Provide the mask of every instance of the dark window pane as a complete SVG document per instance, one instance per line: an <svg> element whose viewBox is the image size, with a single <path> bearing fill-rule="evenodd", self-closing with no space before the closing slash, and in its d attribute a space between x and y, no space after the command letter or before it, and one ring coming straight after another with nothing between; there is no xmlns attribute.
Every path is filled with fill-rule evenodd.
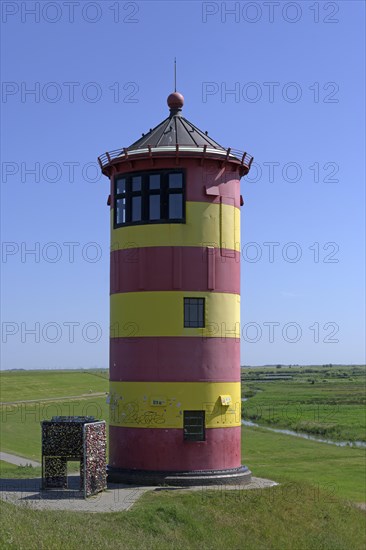
<svg viewBox="0 0 366 550"><path fill-rule="evenodd" d="M114 185L115 197L114 203L115 209L115 225L133 224L154 222L171 223L184 222L184 173L162 169L161 173L145 171L116 176ZM198 324L198 313L189 310L186 317L192 317L192 327Z"/></svg>
<svg viewBox="0 0 366 550"><path fill-rule="evenodd" d="M141 191L141 183L142 179L141 176L134 176L136 177L132 177L132 191L134 192Z"/></svg>
<svg viewBox="0 0 366 550"><path fill-rule="evenodd" d="M159 220L160 218L160 195L151 195L149 198L149 219L152 220Z"/></svg>
<svg viewBox="0 0 366 550"><path fill-rule="evenodd" d="M197 322L198 320L198 326L204 327L204 312L203 301L198 303L198 317Z"/></svg>
<svg viewBox="0 0 366 550"><path fill-rule="evenodd" d="M204 298L184 298L184 328L201 328L205 326L204 313Z"/></svg>
<svg viewBox="0 0 366 550"><path fill-rule="evenodd" d="M188 320L191 326L197 326L198 318L197 304L191 303L189 306L189 315Z"/></svg>
<svg viewBox="0 0 366 550"><path fill-rule="evenodd" d="M181 219L183 216L183 198L181 194L170 194L169 197L169 219Z"/></svg>
<svg viewBox="0 0 366 550"><path fill-rule="evenodd" d="M183 182L182 174L180 173L172 173L174 174L169 174L169 188L182 188Z"/></svg>
<svg viewBox="0 0 366 550"><path fill-rule="evenodd" d="M141 196L133 196L132 199L132 221L141 221Z"/></svg>
<svg viewBox="0 0 366 550"><path fill-rule="evenodd" d="M189 307L188 303L187 303L185 299L184 304L184 319L188 319Z"/></svg>
<svg viewBox="0 0 366 550"><path fill-rule="evenodd" d="M205 441L205 411L184 411L183 424L183 428L184 440L199 441Z"/></svg>
<svg viewBox="0 0 366 550"><path fill-rule="evenodd" d="M158 174L151 174L149 177L149 189L152 190L156 189L160 189L160 175Z"/></svg>
<svg viewBox="0 0 366 550"><path fill-rule="evenodd" d="M117 180L116 187L116 193L118 194L125 193L126 191L126 180L125 178L121 178Z"/></svg>
<svg viewBox="0 0 366 550"><path fill-rule="evenodd" d="M121 224L126 222L126 199L124 198L122 199L117 199L116 204L116 222L117 224Z"/></svg>

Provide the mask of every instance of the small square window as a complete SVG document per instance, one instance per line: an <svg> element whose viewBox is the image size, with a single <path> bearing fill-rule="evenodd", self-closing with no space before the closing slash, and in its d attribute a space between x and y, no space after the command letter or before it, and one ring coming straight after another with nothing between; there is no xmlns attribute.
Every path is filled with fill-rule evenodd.
<svg viewBox="0 0 366 550"><path fill-rule="evenodd" d="M205 441L205 411L184 411L183 422L183 434L184 440L195 441Z"/></svg>
<svg viewBox="0 0 366 550"><path fill-rule="evenodd" d="M205 298L184 298L184 328L201 328L205 326L204 315L204 310Z"/></svg>

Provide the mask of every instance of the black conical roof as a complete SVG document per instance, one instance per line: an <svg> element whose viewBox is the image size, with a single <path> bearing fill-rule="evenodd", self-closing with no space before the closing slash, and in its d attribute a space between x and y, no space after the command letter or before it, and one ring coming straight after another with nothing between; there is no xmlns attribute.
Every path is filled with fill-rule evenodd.
<svg viewBox="0 0 366 550"><path fill-rule="evenodd" d="M180 114L183 103L183 97L176 93L168 97L168 102L170 109L170 115L159 124L127 148L130 151L151 146L151 148L173 146L179 145L180 146L201 147L205 146L215 149L225 151L225 148L208 136L207 132L202 131ZM180 96L182 100L180 104L176 104L169 99L174 96Z"/></svg>
<svg viewBox="0 0 366 550"><path fill-rule="evenodd" d="M232 162L239 167L240 177L248 173L254 157L245 152L234 150L230 148L226 149L180 114L184 103L184 98L179 92L174 92L168 96L167 102L170 109L170 115L159 124L128 147L121 148L105 153L97 158L103 173L109 176L109 167L113 164L128 162L132 168L134 159L157 156L173 156L177 159L186 156L197 156L201 158L214 158L226 162Z"/></svg>

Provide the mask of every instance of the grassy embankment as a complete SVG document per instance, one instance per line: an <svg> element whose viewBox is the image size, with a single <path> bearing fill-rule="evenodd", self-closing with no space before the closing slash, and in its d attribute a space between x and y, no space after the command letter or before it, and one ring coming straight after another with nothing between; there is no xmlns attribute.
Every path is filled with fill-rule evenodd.
<svg viewBox="0 0 366 550"><path fill-rule="evenodd" d="M176 491L145 494L129 513L93 514L93 522L89 515L64 512L42 512L0 503L3 532L2 548L30 549L35 548L81 548L92 543L99 548L145 549L183 547L191 550L227 547L253 549L340 550L348 549L357 550L364 547L364 513L348 505L344 499L356 502L365 502L364 467L364 450L337 447L270 432L262 428L248 428L243 431L243 459L256 476L270 478L283 483L279 486L262 491L235 491L191 493ZM56 414L90 414L107 419L107 411L104 397L90 397L67 400L66 396L107 391L107 379L83 373L5 373L9 377L0 401L19 401L20 387L23 399L35 399L56 398L53 402L39 402L26 409L20 404L2 407L2 431L1 450L40 460L40 420ZM308 388L295 378L283 393L279 388L284 382L258 384L263 391L256 394L252 400L271 395L273 404L291 401L288 394ZM40 468L21 468L0 462L1 477L39 477ZM335 395L339 395L340 385L328 385L336 390ZM343 396L349 399L349 385ZM309 390L315 389L316 381ZM294 427L284 423L283 427Z"/></svg>
<svg viewBox="0 0 366 550"><path fill-rule="evenodd" d="M326 494L314 492L313 488L301 483L295 493L292 486L281 485L265 491L228 491L224 493L216 491L193 492L189 493L183 491L147 493L126 513L87 514L81 513L38 511L0 503L2 523L1 548L21 550L44 549L77 549L92 546L99 549L154 550L184 548L188 550L212 550L222 548L253 550L363 550L365 542L364 513Z"/></svg>

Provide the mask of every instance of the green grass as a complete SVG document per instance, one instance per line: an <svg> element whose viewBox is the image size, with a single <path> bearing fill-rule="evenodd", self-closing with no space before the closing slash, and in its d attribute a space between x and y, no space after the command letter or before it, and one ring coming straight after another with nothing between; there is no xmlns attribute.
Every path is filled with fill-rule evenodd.
<svg viewBox="0 0 366 550"><path fill-rule="evenodd" d="M38 371L5 371L0 374L0 402L10 402L22 400L29 400L56 397L78 396L84 394L108 391L108 370L72 371L50 371L40 370Z"/></svg>
<svg viewBox="0 0 366 550"><path fill-rule="evenodd" d="M19 466L9 463L0 460L0 477L3 479L21 479L40 478L42 474L41 466L37 467L31 466L32 465ZM79 472L81 468L77 462L68 462L68 473Z"/></svg>
<svg viewBox="0 0 366 550"><path fill-rule="evenodd" d="M274 369L243 369L243 395L249 397L248 401L243 404L242 410L243 418L254 421L262 425L290 429L324 437L334 440L355 441L355 440L366 441L366 400L365 387L366 379L364 367L345 367L332 369L321 368ZM282 380L267 382L252 379L273 374L290 374L295 377L291 380Z"/></svg>
<svg viewBox="0 0 366 550"><path fill-rule="evenodd" d="M19 466L5 462L0 460L0 477L4 479L7 478L27 479L35 477L41 477L41 467L33 467L29 465L25 466Z"/></svg>
<svg viewBox="0 0 366 550"><path fill-rule="evenodd" d="M41 512L25 507L21 508L4 503L0 504L2 526L0 544L3 549L29 550L36 549L78 549L92 546L99 549L164 550L182 548L186 550L213 550L225 548L252 550L363 550L365 544L364 513L325 493L314 494L313 488L304 483L299 487L300 495L294 495L292 486L283 485L262 491L211 491L197 492L169 491L145 494L129 512L97 514L62 512Z"/></svg>
<svg viewBox="0 0 366 550"><path fill-rule="evenodd" d="M265 477L279 481L287 481L300 482L304 480L334 492L338 495L358 502L365 501L364 469L365 451L361 449L345 447L338 447L266 431L261 428L244 428L242 451L243 460L257 477ZM2 423L2 450L8 452L40 461L41 457L41 434L39 420L35 421L31 414L22 421L21 410L15 416L9 417L8 422ZM108 418L107 407L104 398L91 398L83 401L56 403L58 407L64 406L57 414L67 414L67 407L71 404L75 410L75 414L94 413L103 418Z"/></svg>
<svg viewBox="0 0 366 550"><path fill-rule="evenodd" d="M244 463L249 467L255 476L268 478L280 482L290 481L296 484L306 481L312 484L316 490L320 488L331 494L357 502L366 502L365 467L365 450L347 447L340 447L306 440L291 436L274 433L261 428L244 428L242 438L242 455Z"/></svg>
<svg viewBox="0 0 366 550"><path fill-rule="evenodd" d="M266 431L260 428L243 428L243 447L242 454L244 463L250 467L254 475L281 481L301 482L306 481L344 498L359 502L366 502L364 478L364 468L365 452L361 449L346 447L342 448ZM108 419L108 408L103 397L91 397L83 399L22 404L2 406L1 439L1 450L36 460L41 461L41 437L40 420L49 419L53 415L93 415L99 418ZM256 394L247 403L260 399L262 403L275 399L279 402L286 394L289 401L295 405L294 393L298 398L301 390L304 398L309 399L314 390L314 400L325 394L299 382L293 381L291 393L280 382L258 384L263 391ZM49 394L50 377L55 374L57 380L65 376L65 381L60 385L67 396L67 384L69 388L69 395L74 394L74 380L96 379L96 384L106 384L105 380L92 375L85 375L82 371L73 379L74 374L67 371L60 373L46 372L46 381L43 385L39 382L45 373L41 371L33 372L34 381L28 372L26 378L33 388L38 387L38 394L41 399ZM23 384L26 376L22 373L9 373L13 386ZM337 396L341 390L339 386L342 380L334 386ZM34 388L31 395L34 399L36 392ZM328 397L329 387L325 390Z"/></svg>
<svg viewBox="0 0 366 550"><path fill-rule="evenodd" d="M364 513L348 503L365 502L365 452L361 449L328 445L271 432L262 428L243 428L242 458L256 477L264 477L278 481L281 485L266 490L240 491L163 491L144 495L129 512L97 514L40 511L0 502L2 526L0 547L6 549L80 549L91 545L99 549L109 548L159 550L182 548L189 550L212 550L226 548L252 550L357 550L365 547ZM42 399L53 397L54 401L1 406L1 450L40 461L41 420L56 415L93 415L99 418L109 418L105 397L90 397L67 400L67 396L107 390L106 373L39 372L1 373L2 401L18 401L20 386L22 399ZM342 410L334 421L342 427L338 436L348 433L358 439L362 421L359 407L362 396L362 383L343 379L332 379L326 385L319 380L319 369L312 369L313 384L307 383L303 371L290 382L257 382L248 380L246 387L254 395L245 405L276 406L280 421L259 419L269 425L294 428L294 420L291 416L300 404L303 417L295 420L309 422L309 415L329 412L327 408L339 404ZM3 478L20 478L41 477L41 468L22 467L0 462L0 473ZM76 464L70 464L70 472L76 469ZM324 417L316 419L324 426Z"/></svg>
<svg viewBox="0 0 366 550"><path fill-rule="evenodd" d="M7 452L39 461L41 460L41 429L40 422L45 419L49 420L53 415L77 415L94 416L99 419L103 419L108 418L108 408L106 404L105 396L101 397L93 397L74 400L61 400L10 405L0 407L1 419L0 429L1 433L1 450ZM70 391L74 391L72 387Z"/></svg>

